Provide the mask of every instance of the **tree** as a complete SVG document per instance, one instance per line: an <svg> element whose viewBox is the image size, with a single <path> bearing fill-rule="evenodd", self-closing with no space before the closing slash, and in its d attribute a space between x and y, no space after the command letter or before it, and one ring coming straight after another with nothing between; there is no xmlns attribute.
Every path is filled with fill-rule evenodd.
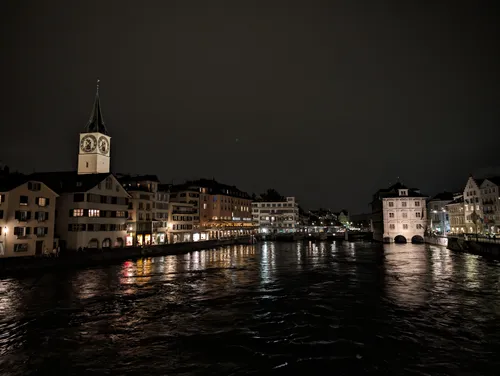
<svg viewBox="0 0 500 376"><path fill-rule="evenodd" d="M266 190L266 192L261 194L261 197L263 201L273 202L274 201L283 201L286 199L281 194L274 189L272 188Z"/></svg>

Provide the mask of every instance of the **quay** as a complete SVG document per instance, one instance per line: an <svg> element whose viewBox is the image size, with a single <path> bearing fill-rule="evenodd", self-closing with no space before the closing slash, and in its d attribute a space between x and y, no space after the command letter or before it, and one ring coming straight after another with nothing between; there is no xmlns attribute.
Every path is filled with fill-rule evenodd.
<svg viewBox="0 0 500 376"><path fill-rule="evenodd" d="M474 235L466 237L458 236L452 236L448 237L448 241L447 248L454 251L458 252L469 253L479 255L490 258L500 259L500 239L493 239Z"/></svg>
<svg viewBox="0 0 500 376"><path fill-rule="evenodd" d="M60 257L23 257L0 259L0 278L13 274L34 273L49 270L58 270L72 268L83 268L111 264L122 261L138 259L138 258L184 254L195 251L217 248L230 245L237 245L252 244L253 240L252 236L243 236L235 238L211 240L204 241L157 245L146 247L136 247L116 248L108 250L88 252L72 252L62 253Z"/></svg>

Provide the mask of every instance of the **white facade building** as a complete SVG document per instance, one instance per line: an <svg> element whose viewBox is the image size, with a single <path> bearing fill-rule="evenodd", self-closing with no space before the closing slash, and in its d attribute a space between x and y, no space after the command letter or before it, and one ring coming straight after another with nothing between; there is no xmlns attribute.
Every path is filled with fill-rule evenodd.
<svg viewBox="0 0 500 376"><path fill-rule="evenodd" d="M482 228L481 219L483 218L482 207L482 202L481 191L480 187L484 180L485 179L475 179L471 176L470 176L465 187L463 195L464 201L465 229L465 233L478 233L482 232Z"/></svg>
<svg viewBox="0 0 500 376"><path fill-rule="evenodd" d="M424 237L426 222L426 196L421 194L419 190L414 188L409 188L398 182L387 189L381 189L374 195L372 203L372 212L373 236L374 240L390 243L394 242L401 243L411 242L420 243L424 241Z"/></svg>
<svg viewBox="0 0 500 376"><path fill-rule="evenodd" d="M482 222L484 232L490 234L498 234L500 231L500 177L485 178L480 186L481 196L482 212L484 216Z"/></svg>
<svg viewBox="0 0 500 376"><path fill-rule="evenodd" d="M252 202L252 209L253 221L257 223L259 228L259 232L268 233L288 233L297 231L299 224L299 208L295 197L286 197L286 201L268 202Z"/></svg>

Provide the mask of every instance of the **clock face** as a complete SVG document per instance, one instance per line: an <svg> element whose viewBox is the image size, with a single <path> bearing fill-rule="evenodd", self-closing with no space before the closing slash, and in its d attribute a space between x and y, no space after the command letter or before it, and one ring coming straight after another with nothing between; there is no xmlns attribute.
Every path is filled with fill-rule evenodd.
<svg viewBox="0 0 500 376"><path fill-rule="evenodd" d="M99 139L98 143L99 151L102 154L107 154L109 150L109 143L108 139L102 136Z"/></svg>
<svg viewBox="0 0 500 376"><path fill-rule="evenodd" d="M81 139L81 151L89 153L95 151L95 150L97 146L97 140L95 136L91 135L87 135Z"/></svg>

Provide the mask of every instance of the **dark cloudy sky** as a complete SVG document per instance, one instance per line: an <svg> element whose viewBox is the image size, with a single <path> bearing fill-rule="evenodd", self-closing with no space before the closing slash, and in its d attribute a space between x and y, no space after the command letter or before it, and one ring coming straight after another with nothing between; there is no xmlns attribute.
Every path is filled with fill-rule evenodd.
<svg viewBox="0 0 500 376"><path fill-rule="evenodd" d="M347 208L354 212L367 211L372 192L399 178L430 193L460 188L470 172L500 164L499 81L498 29L494 2L478 1L301 1L118 1L68 0L24 1L8 0L1 5L1 115L0 160L24 172L74 169L77 161L78 135L88 120L95 91L95 78L100 77L103 114L112 137L112 167L115 172L156 173L164 182L182 182L185 178L212 177L251 192L273 187L285 195L297 195L305 207Z"/></svg>

